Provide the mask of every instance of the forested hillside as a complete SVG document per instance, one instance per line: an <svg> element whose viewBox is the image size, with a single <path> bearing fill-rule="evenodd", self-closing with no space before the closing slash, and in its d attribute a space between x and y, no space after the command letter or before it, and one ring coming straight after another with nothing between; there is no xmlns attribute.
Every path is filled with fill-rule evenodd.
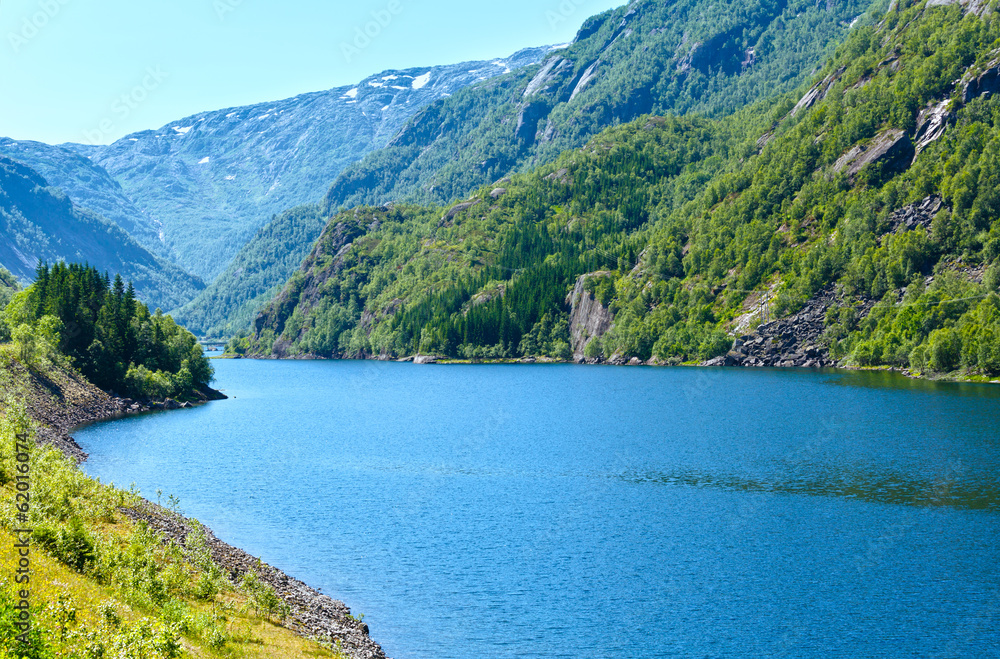
<svg viewBox="0 0 1000 659"><path fill-rule="evenodd" d="M201 336L230 337L247 331L256 315L280 290L283 285L300 265L323 230L328 217L324 215L317 204L296 207L276 217L256 234L239 252L223 273L194 300L172 313L182 325Z"/></svg>
<svg viewBox="0 0 1000 659"><path fill-rule="evenodd" d="M563 150L580 147L605 128L632 120L644 114L689 113L723 115L773 94L792 90L802 83L842 40L851 26L869 8L870 0L818 3L807 0L750 2L731 0L710 4L699 0L635 0L622 7L588 19L569 48L554 53L538 65L463 90L422 110L388 145L345 171L334 183L327 197L328 212L360 204L379 204L388 201L447 203L507 174L553 161Z"/></svg>
<svg viewBox="0 0 1000 659"><path fill-rule="evenodd" d="M168 309L192 299L205 286L202 282L162 259L151 254L119 227L100 216L75 206L61 190L49 186L48 182L35 171L0 155L0 264L25 281L31 278L39 261L85 261L101 270L120 275L134 282L138 296L152 306Z"/></svg>
<svg viewBox="0 0 1000 659"><path fill-rule="evenodd" d="M460 90L427 108L388 145L336 181L320 214L327 220L341 205L404 198L444 202L466 194L469 190L519 167L552 160L564 149L580 145L603 128L648 112L729 112L778 89L792 89L846 33L848 23L859 15L866 3L847 3L833 7L772 5L749 8L738 2L706 8L694 2L673 6L660 2L640 2L587 20L573 45L552 55L540 66L510 73ZM179 319L200 334L230 336L246 329L274 286L284 283L319 235L318 218L305 224L290 224L284 214L258 233L200 298L175 313ZM275 266L253 255L268 255Z"/></svg>
<svg viewBox="0 0 1000 659"><path fill-rule="evenodd" d="M121 228L151 253L174 261L175 256L161 239L162 225L142 211L103 167L63 146L53 146L38 142L0 138L0 154L25 165L39 173L50 185L63 191L76 205L92 211Z"/></svg>
<svg viewBox="0 0 1000 659"><path fill-rule="evenodd" d="M804 307L819 333L809 351L845 364L901 366L928 372L1000 373L1000 161L1000 21L991 9L899 3L873 25L857 28L807 88L745 109L725 119L649 117L610 130L551 165L480 188L467 201L446 209L406 206L355 209L334 217L303 267L256 322L252 336L232 343L232 350L264 355L403 356L418 353L463 357L581 356L618 361L699 361L748 349L732 339L756 328L766 337L772 317L787 317Z"/></svg>

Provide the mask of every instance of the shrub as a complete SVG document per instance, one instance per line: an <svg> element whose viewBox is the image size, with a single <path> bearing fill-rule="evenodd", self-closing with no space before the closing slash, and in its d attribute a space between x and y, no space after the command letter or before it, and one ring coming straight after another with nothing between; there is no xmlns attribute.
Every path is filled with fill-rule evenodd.
<svg viewBox="0 0 1000 659"><path fill-rule="evenodd" d="M249 599L249 604L257 615L268 617L276 617L280 620L285 618L289 612L289 606L279 598L271 586L261 581L256 573L250 571L245 574L241 582L240 588L246 593Z"/></svg>
<svg viewBox="0 0 1000 659"><path fill-rule="evenodd" d="M174 393L175 387L169 375L159 371L153 372L142 365L130 367L125 378L125 393L134 398L157 399L165 399Z"/></svg>
<svg viewBox="0 0 1000 659"><path fill-rule="evenodd" d="M34 531L33 536L36 542L53 556L78 572L83 572L86 567L96 559L94 542L86 531L81 520L75 516L68 523L57 527L50 524L40 524Z"/></svg>
<svg viewBox="0 0 1000 659"><path fill-rule="evenodd" d="M955 370L959 365L961 359L962 347L960 335L952 328L946 328L933 332L930 336L930 367L934 370L940 372L949 372Z"/></svg>

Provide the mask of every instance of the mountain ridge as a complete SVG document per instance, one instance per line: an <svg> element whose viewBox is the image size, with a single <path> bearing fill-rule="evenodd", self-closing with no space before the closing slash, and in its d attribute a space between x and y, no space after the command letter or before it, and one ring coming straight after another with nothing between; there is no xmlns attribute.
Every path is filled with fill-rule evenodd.
<svg viewBox="0 0 1000 659"><path fill-rule="evenodd" d="M650 116L604 131L581 149L565 152L555 163L478 188L466 200L445 207L402 205L357 208L336 214L300 270L256 320L250 336L230 342L230 352L273 357L401 357L430 354L463 359L569 359L582 346L581 360L620 363L702 362L759 366L828 365L905 368L912 372L983 378L1000 373L1000 108L999 16L990 7L939 3L897 4L853 33L809 84L720 119ZM600 320L578 306L583 299Z"/></svg>
<svg viewBox="0 0 1000 659"><path fill-rule="evenodd" d="M70 143L51 148L83 155L109 174L140 214L121 212L134 225L145 222L152 226L133 230L142 244L208 281L222 272L235 253L273 216L298 205L318 201L339 170L387 141L418 108L467 86L537 60L551 47L526 48L508 57L438 66L388 70L365 78L357 84L301 94L292 98L197 113L154 129L133 133L107 146ZM74 192L74 200L82 207L94 206L84 186L65 177L53 181L54 185ZM25 161L30 167L38 161L37 157Z"/></svg>
<svg viewBox="0 0 1000 659"><path fill-rule="evenodd" d="M376 205L387 202L449 203L478 186L554 160L564 150L581 147L600 130L648 114L697 112L711 115L726 114L767 95L796 88L868 9L869 0L836 4L777 0L751 5L729 1L706 6L697 0L667 4L654 0L637 0L587 19L567 49L551 53L544 62L432 104L416 115L389 145L347 168L334 182L325 200L327 212L360 204Z"/></svg>

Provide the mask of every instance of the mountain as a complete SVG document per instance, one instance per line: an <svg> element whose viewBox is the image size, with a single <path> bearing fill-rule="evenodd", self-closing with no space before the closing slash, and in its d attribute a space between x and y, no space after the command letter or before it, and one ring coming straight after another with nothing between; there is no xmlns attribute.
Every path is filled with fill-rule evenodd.
<svg viewBox="0 0 1000 659"><path fill-rule="evenodd" d="M32 279L39 260L50 262L65 261L86 262L99 269L132 281L139 297L152 306L169 309L193 298L204 286L203 282L147 251L118 226L88 210L75 206L62 190L51 187L40 174L26 166L0 155L0 264L25 281Z"/></svg>
<svg viewBox="0 0 1000 659"><path fill-rule="evenodd" d="M894 4L854 31L809 84L723 118L647 117L610 129L552 164L484 186L451 207L396 205L352 209L334 216L304 264L256 320L251 335L230 343L230 351L266 356L397 357L417 354L472 358L559 358L626 363L701 361L756 366L828 365L885 366L982 378L1000 373L1000 49L1000 19L977 4Z"/></svg>
<svg viewBox="0 0 1000 659"><path fill-rule="evenodd" d="M331 187L321 214L330 217L341 207L399 199L444 203L513 170L552 160L566 149L578 146L605 127L626 121L644 112L729 112L752 100L801 83L832 45L840 42L869 0L836 4L748 5L742 1L710 6L694 1L673 5L661 2L638 2L587 20L572 45L549 54L543 63L518 70L467 87L426 107L384 147L345 171ZM178 314L196 332L227 335L243 330L267 288L251 285L254 280L232 276L249 271L242 262L221 275L217 283ZM293 272L294 267L271 270L260 261L249 269L264 273L268 286L279 284ZM301 245L281 257L305 257L310 246ZM259 301L236 312L227 300L239 300L240 306L253 297ZM259 253L273 252L273 248L258 244L248 248ZM254 239L258 242L278 233L277 227Z"/></svg>
<svg viewBox="0 0 1000 659"><path fill-rule="evenodd" d="M645 114L696 113L720 116L768 96L794 89L808 78L868 8L871 0L816 2L812 0L766 0L752 3L742 0L707 3L702 0L634 0L624 6L586 20L570 47L551 53L542 63L465 89L422 110L389 144L343 172L332 185L326 200L328 211L360 204L380 204L390 200L444 204L505 175L553 161L563 151L581 146L602 130Z"/></svg>
<svg viewBox="0 0 1000 659"><path fill-rule="evenodd" d="M256 315L280 290L283 285L300 265L325 227L327 219L317 204L299 206L283 213L257 232L253 238L240 250L221 275L191 302L176 310L172 314L177 321L198 335L213 337L230 337L246 331Z"/></svg>
<svg viewBox="0 0 1000 659"><path fill-rule="evenodd" d="M220 274L243 245L276 214L301 204L318 201L340 171L367 153L386 144L398 130L418 110L467 86L539 61L551 48L525 49L505 59L388 71L368 78L357 85L297 96L290 99L193 115L155 130L136 133L107 146L74 144L46 148L7 141L0 143L0 152L44 172L79 205L101 211L154 253L169 257L184 269L210 281ZM89 160L94 166L64 156L70 151Z"/></svg>
<svg viewBox="0 0 1000 659"><path fill-rule="evenodd" d="M174 256L160 240L162 227L140 210L104 168L85 157L68 148L31 141L17 141L0 137L0 154L29 166L47 180L51 186L61 189L73 202L94 212L117 225L149 250L158 255L170 259Z"/></svg>

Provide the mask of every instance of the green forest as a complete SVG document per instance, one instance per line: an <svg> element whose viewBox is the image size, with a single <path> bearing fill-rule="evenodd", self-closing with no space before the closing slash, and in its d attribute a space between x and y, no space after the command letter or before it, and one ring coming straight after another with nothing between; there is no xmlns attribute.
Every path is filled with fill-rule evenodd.
<svg viewBox="0 0 1000 659"><path fill-rule="evenodd" d="M351 356L434 354L456 358L566 357L568 296L581 274L603 272L587 285L615 317L613 329L587 344L587 355L687 363L723 354L732 346L732 325L755 292L774 291L773 312L780 317L794 312L825 286L836 285L841 301L827 312L824 344L843 365L907 367L920 372L1000 373L1000 195L1000 102L991 94L966 94L966 83L996 65L1000 23L995 13L964 15L961 6L925 8L923 4L899 3L877 24L856 28L814 79L816 102L793 109L810 87L747 107L726 118L647 116L604 132L582 149L565 153L555 163L478 188L464 203L450 207L394 205L345 211L332 219L314 252L258 321L251 335L233 341L231 351L252 354ZM903 158L880 158L853 172L850 157L900 132L911 149ZM939 195L944 205L927 226L898 226L892 214ZM942 106L945 129L939 138L921 143L921 111ZM334 237L347 225L360 234L349 246Z"/></svg>
<svg viewBox="0 0 1000 659"><path fill-rule="evenodd" d="M180 323L200 336L216 337L229 337L246 330L251 324L258 311L278 293L283 285L301 264L322 232L326 221L317 205L305 205L292 209L272 218L270 223L258 231L248 244L243 247L223 273L191 302L172 312L172 316Z"/></svg>
<svg viewBox="0 0 1000 659"><path fill-rule="evenodd" d="M0 315L0 340L12 341L17 347L21 362L28 365L51 361L65 361L100 388L141 399L194 398L207 388L213 377L213 370L194 336L158 310L154 313L136 299L135 288L117 275L113 279L86 265L58 263L51 266L40 262L36 270L34 283L27 289L13 295Z"/></svg>

